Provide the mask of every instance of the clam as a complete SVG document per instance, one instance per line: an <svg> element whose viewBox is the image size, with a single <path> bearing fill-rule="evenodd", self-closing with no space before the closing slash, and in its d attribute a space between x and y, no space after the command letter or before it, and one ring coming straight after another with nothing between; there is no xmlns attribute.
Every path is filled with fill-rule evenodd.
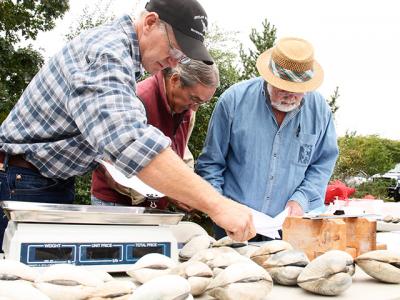
<svg viewBox="0 0 400 300"><path fill-rule="evenodd" d="M133 292L137 287L132 281L124 280L125 281L117 280L110 280L99 286L93 292L87 299L90 300L97 300L110 299L117 300L129 299Z"/></svg>
<svg viewBox="0 0 400 300"><path fill-rule="evenodd" d="M17 300L50 300L50 298L46 295L37 289L29 282L20 280L16 281L0 281L0 299Z"/></svg>
<svg viewBox="0 0 400 300"><path fill-rule="evenodd" d="M85 299L91 295L96 290L94 289L104 283L102 280L95 276L93 276L91 272L81 267L69 264L57 264L49 267L37 278L34 284L36 288L37 288L47 295L53 300L64 299L64 300L75 299Z"/></svg>
<svg viewBox="0 0 400 300"><path fill-rule="evenodd" d="M211 247L222 247L224 246L234 248L239 248L247 246L249 244L246 242L240 242L232 240L229 236L226 236L212 243Z"/></svg>
<svg viewBox="0 0 400 300"><path fill-rule="evenodd" d="M383 219L383 221L388 223L392 222L393 217L390 215L386 215Z"/></svg>
<svg viewBox="0 0 400 300"><path fill-rule="evenodd" d="M193 255L197 253L201 250L206 249L210 247L212 242L211 237L208 237L210 236L203 234L205 235L196 235L189 240L182 248L179 253L179 259L183 261L190 259Z"/></svg>
<svg viewBox="0 0 400 300"><path fill-rule="evenodd" d="M260 248L260 247L256 245L248 244L247 246L236 248L235 249L238 253L246 257L248 257L250 258L253 253Z"/></svg>
<svg viewBox="0 0 400 300"><path fill-rule="evenodd" d="M98 278L104 282L106 282L110 281L115 280L109 273L103 270L97 269L93 270L90 270L90 271L93 275L94 276Z"/></svg>
<svg viewBox="0 0 400 300"><path fill-rule="evenodd" d="M172 268L176 267L176 262L169 257L158 253L151 253L143 256L130 268L125 272L135 280L143 284L144 283L156 277L169 274Z"/></svg>
<svg viewBox="0 0 400 300"><path fill-rule="evenodd" d="M273 255L266 260L263 266L270 274L274 282L283 285L296 285L298 276L309 262L309 260L305 253L297 250L285 250L280 252Z"/></svg>
<svg viewBox="0 0 400 300"><path fill-rule="evenodd" d="M200 261L209 264L207 263L223 253L227 253L228 252L237 254L237 251L229 247L225 247L212 248L201 250L197 253L193 255L190 261Z"/></svg>
<svg viewBox="0 0 400 300"><path fill-rule="evenodd" d="M355 259L356 264L369 275L374 278L384 282L393 283L400 283L400 252L396 252L388 250L375 250L363 254L359 256Z"/></svg>
<svg viewBox="0 0 400 300"><path fill-rule="evenodd" d="M257 250L252 253L250 257L253 261L262 266L263 263L272 255L281 251L293 249L293 248L288 242L281 240L271 240L273 241L268 241L261 245Z"/></svg>
<svg viewBox="0 0 400 300"><path fill-rule="evenodd" d="M196 296L203 294L206 288L210 282L213 276L213 272L208 265L202 262L198 261L188 261L178 265L177 267L171 270L171 274L175 274L187 279L190 285L191 289L191 295Z"/></svg>
<svg viewBox="0 0 400 300"><path fill-rule="evenodd" d="M236 252L226 252L228 253L223 253L217 256L213 259L208 262L209 267L213 270L214 276L215 276L221 272L222 270L235 263L243 262L244 263L254 263L250 259L244 256L243 256Z"/></svg>
<svg viewBox="0 0 400 300"><path fill-rule="evenodd" d="M322 295L337 295L349 288L352 282L352 276L354 273L354 264L353 259L347 252L336 250L331 250L314 259L305 267L298 277L297 281L299 286L308 291Z"/></svg>
<svg viewBox="0 0 400 300"><path fill-rule="evenodd" d="M177 275L163 275L148 281L136 289L133 294L129 299L132 300L192 300L193 298L190 292L190 285L188 281L182 277Z"/></svg>
<svg viewBox="0 0 400 300"><path fill-rule="evenodd" d="M11 260L7 259L0 259L0 281L23 280L30 282L34 282L39 275L39 273L35 269L28 266L18 261Z"/></svg>
<svg viewBox="0 0 400 300"><path fill-rule="evenodd" d="M266 270L254 263L237 263L229 266L215 277L207 288L208 294L218 299L227 300L233 299L238 300L243 300L241 299L250 300L263 299L271 291L273 284L272 279Z"/></svg>

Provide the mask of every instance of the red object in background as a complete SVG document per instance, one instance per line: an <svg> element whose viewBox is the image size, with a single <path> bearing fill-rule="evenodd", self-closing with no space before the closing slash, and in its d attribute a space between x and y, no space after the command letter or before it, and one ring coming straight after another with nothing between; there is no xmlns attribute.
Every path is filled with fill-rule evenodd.
<svg viewBox="0 0 400 300"><path fill-rule="evenodd" d="M342 182L338 180L337 180L330 182L330 183L327 188L325 198L325 204L329 204L330 203L337 199L342 200L348 200L349 196L350 196L356 192L355 188L351 188L347 186Z"/></svg>

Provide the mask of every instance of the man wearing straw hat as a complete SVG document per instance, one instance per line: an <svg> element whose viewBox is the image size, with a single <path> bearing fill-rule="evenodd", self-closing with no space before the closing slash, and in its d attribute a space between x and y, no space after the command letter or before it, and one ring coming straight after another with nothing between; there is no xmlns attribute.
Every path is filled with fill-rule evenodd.
<svg viewBox="0 0 400 300"><path fill-rule="evenodd" d="M261 77L255 78L236 84L228 89L220 98L213 113L203 151L198 159L196 169L199 175L208 181L222 194L254 209L274 217L288 207L290 215L301 215L305 212L323 205L323 201L327 184L332 173L338 154L338 150L335 129L331 110L322 95L315 91L323 82L323 70L314 58L313 47L309 42L299 38L283 38L273 47L260 55L256 65ZM216 237L220 238L226 234L215 225Z"/></svg>

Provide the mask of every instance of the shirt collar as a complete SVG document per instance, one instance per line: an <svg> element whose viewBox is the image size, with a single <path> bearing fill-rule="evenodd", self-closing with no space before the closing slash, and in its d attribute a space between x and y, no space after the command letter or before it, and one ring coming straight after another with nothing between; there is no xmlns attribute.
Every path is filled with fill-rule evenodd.
<svg viewBox="0 0 400 300"><path fill-rule="evenodd" d="M144 73L144 70L141 64L141 58L139 46L139 42L135 30L135 25L132 19L129 15L123 15L118 21L123 30L127 35L130 42L131 50L131 55L134 60L134 66L136 70L142 74Z"/></svg>

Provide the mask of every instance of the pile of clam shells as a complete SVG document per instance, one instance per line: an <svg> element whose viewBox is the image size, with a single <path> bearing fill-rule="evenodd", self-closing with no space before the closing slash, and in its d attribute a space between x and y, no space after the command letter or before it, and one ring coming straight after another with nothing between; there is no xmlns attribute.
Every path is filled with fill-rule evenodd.
<svg viewBox="0 0 400 300"><path fill-rule="evenodd" d="M396 224L400 222L400 216L398 216L386 215L383 219L384 222L388 223L392 223Z"/></svg>
<svg viewBox="0 0 400 300"><path fill-rule="evenodd" d="M178 262L166 256L156 253L148 254L142 257L126 271L129 277L117 280L104 271L91 271L73 265L57 264L40 271L18 262L5 259L0 261L0 299L39 299L67 299L98 300L102 299L125 300L187 300L204 296L209 299L236 300L244 299L249 300L265 299L275 284L290 286L298 286L311 293L331 296L341 294L351 286L356 264L370 276L382 282L400 283L400 253L386 250L371 251L358 256L355 260L346 252L335 250L328 251L310 262L303 252L295 249L287 242L280 240L270 241L255 245L236 242L227 237L216 241L207 235L197 235L188 240L180 251Z"/></svg>

